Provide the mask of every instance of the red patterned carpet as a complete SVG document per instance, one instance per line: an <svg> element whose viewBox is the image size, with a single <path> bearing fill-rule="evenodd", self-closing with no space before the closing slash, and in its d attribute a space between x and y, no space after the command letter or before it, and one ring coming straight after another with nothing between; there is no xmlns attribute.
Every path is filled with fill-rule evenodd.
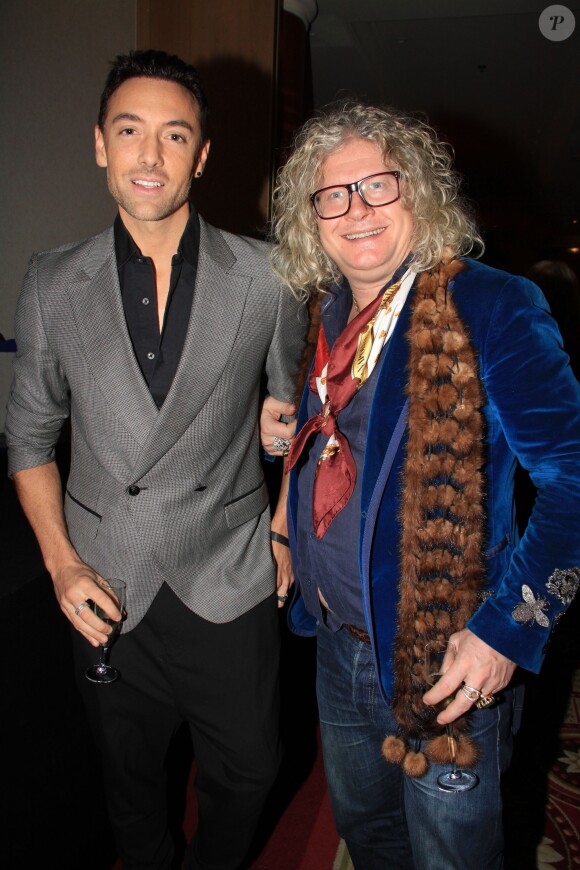
<svg viewBox="0 0 580 870"><path fill-rule="evenodd" d="M548 774L548 791L544 835L538 848L537 857L537 866L543 870L580 867L580 672L576 672L573 679L572 690L562 726L560 730L560 750Z"/></svg>
<svg viewBox="0 0 580 870"><path fill-rule="evenodd" d="M580 867L580 688L579 625L580 601L576 600L556 630L541 674L529 679L521 729L516 738L512 765L506 777L505 803L506 857L507 870L573 870Z"/></svg>

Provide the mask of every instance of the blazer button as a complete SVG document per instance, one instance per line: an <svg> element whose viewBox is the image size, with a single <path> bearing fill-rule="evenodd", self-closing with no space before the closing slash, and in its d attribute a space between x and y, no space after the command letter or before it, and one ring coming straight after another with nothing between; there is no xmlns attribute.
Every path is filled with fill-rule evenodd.
<svg viewBox="0 0 580 870"><path fill-rule="evenodd" d="M140 492L140 488L138 485L134 484L128 487L127 491L129 495L133 496L137 496Z"/></svg>

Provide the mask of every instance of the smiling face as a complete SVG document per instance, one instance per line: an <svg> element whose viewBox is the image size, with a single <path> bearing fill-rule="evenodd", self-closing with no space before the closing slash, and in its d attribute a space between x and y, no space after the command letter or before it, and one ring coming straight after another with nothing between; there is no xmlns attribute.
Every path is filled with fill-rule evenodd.
<svg viewBox="0 0 580 870"><path fill-rule="evenodd" d="M99 166L106 167L109 190L117 203L123 220L130 230L133 221L163 221L189 212L188 197L192 178L196 172L202 171L209 151L209 141L202 145L198 105L187 89L175 82L157 79L139 77L130 79L121 84L109 99L103 130L97 127L95 131L96 159Z"/></svg>
<svg viewBox="0 0 580 870"><path fill-rule="evenodd" d="M330 220L318 219L320 241L325 252L348 280L359 301L363 299L368 304L391 277L410 252L414 223L411 213L403 207L400 200L386 206L376 207L366 206L357 192L353 192L351 206L347 214ZM325 160L323 164L319 188L355 182L372 174L396 168L385 164L379 148L373 141L351 138Z"/></svg>

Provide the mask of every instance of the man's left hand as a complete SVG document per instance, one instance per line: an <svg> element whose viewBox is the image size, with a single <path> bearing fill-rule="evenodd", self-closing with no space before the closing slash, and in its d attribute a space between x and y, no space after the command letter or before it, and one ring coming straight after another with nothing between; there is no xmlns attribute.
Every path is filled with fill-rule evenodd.
<svg viewBox="0 0 580 870"><path fill-rule="evenodd" d="M463 685L479 691L482 696L495 695L508 685L516 668L516 664L495 650L466 628L450 636L449 640L456 648L456 656L451 666L439 680L422 698L427 705L435 706L447 697L455 695L454 699L447 708L438 715L437 722L442 725L449 724L470 710L477 699L471 700L460 690Z"/></svg>
<svg viewBox="0 0 580 870"><path fill-rule="evenodd" d="M293 417L297 408L292 404L280 401L269 395L264 401L260 418L260 433L263 449L272 456L283 456L287 453L295 433L296 420L286 423L280 421L281 416Z"/></svg>
<svg viewBox="0 0 580 870"><path fill-rule="evenodd" d="M273 540L271 543L272 547L272 551L277 565L277 589L278 607L282 608L285 604L294 581L292 563L290 549L285 545ZM286 537L287 531L279 532ZM276 531L273 527L271 531Z"/></svg>

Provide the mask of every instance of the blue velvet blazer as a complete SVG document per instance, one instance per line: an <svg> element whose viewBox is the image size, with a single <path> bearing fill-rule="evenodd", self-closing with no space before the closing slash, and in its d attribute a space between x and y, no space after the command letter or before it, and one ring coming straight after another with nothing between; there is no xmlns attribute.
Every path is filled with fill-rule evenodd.
<svg viewBox="0 0 580 870"><path fill-rule="evenodd" d="M467 267L449 285L479 358L480 375L485 391L486 444L487 596L467 624L478 637L525 669L536 672L540 669L550 632L567 605L564 595L551 594L546 585L554 571L580 565L580 386L573 375L557 328L542 292L532 282L467 259ZM377 671L386 697L392 696L392 661L398 599L399 548L400 533L399 506L405 435L398 444L391 467L387 454L393 433L405 404L410 306L407 302L386 349L369 419L360 511L359 562L366 621L372 643ZM289 533L297 575L289 616L290 627L296 634L313 635L316 621L305 610L300 594L300 567L296 556L295 523L297 509L311 510L311 506L297 504L297 466L291 474L289 501ZM514 474L518 460L528 472L539 493L523 536L519 539L514 502ZM305 395L298 414L298 428L306 419Z"/></svg>

